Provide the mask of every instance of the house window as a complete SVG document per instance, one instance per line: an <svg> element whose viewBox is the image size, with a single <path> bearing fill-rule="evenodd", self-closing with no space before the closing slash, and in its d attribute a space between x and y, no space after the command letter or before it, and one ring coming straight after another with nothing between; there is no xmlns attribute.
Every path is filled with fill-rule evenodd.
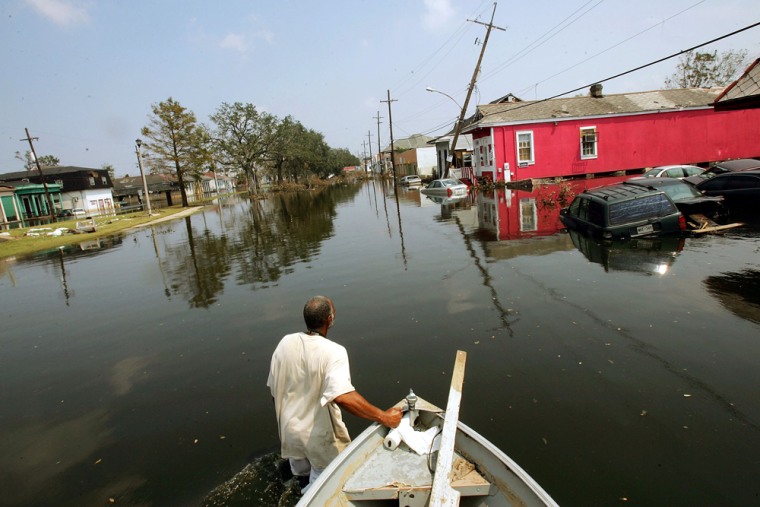
<svg viewBox="0 0 760 507"><path fill-rule="evenodd" d="M519 165L527 165L535 163L534 155L533 136L533 131L516 132L517 142L517 161Z"/></svg>
<svg viewBox="0 0 760 507"><path fill-rule="evenodd" d="M584 127L580 129L580 147L581 159L588 159L597 158L597 132L595 127Z"/></svg>
<svg viewBox="0 0 760 507"><path fill-rule="evenodd" d="M104 186L107 186L107 180L106 176L101 176L101 181Z"/></svg>
<svg viewBox="0 0 760 507"><path fill-rule="evenodd" d="M91 176L89 178L89 183L91 187L94 187L95 185L95 178Z"/></svg>

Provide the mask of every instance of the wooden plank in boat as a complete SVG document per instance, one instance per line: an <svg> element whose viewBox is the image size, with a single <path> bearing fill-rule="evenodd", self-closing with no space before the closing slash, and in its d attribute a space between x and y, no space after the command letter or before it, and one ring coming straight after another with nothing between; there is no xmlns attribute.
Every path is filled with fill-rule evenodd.
<svg viewBox="0 0 760 507"><path fill-rule="evenodd" d="M454 455L455 440L461 400L466 358L466 351L457 351L441 438L441 443L435 470L430 501L430 507L443 507L447 506L454 507L459 505L460 493L451 487L451 479Z"/></svg>

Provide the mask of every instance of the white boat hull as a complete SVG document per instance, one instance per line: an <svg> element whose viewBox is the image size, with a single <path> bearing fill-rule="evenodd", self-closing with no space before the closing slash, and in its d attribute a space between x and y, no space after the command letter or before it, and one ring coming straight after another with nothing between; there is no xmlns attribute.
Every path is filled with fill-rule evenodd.
<svg viewBox="0 0 760 507"><path fill-rule="evenodd" d="M382 446L389 429L374 423L362 433L325 469L317 481L311 485L297 505L301 507L312 506L339 506L402 505L412 507L428 505L434 475L430 470L436 463L429 455L418 456L403 444L392 451ZM451 486L461 494L459 505L480 507L525 506L557 506L548 493L516 463L487 440L463 423L458 422L455 440L455 456L451 474ZM423 429L444 424L441 409L420 399L416 405L420 413L419 424Z"/></svg>

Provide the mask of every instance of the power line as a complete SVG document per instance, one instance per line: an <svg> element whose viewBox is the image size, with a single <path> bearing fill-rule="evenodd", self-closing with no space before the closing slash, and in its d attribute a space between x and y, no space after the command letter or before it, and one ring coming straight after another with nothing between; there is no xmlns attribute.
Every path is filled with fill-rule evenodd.
<svg viewBox="0 0 760 507"><path fill-rule="evenodd" d="M511 111L538 104L575 92L586 89L593 84L606 82L623 76L643 69L700 48L727 38L756 27L760 25L760 21L756 23L708 41L651 62L600 80L597 80L583 86L543 99L510 108ZM498 113L490 113L493 114L500 114Z"/></svg>
<svg viewBox="0 0 760 507"><path fill-rule="evenodd" d="M530 86L516 92L517 95L519 96L538 85L556 77L572 69L597 57L649 31L705 2L707 0L702 0L694 4L647 28L621 41L616 44L605 49L579 62L556 73Z"/></svg>
<svg viewBox="0 0 760 507"><path fill-rule="evenodd" d="M552 34L552 32L569 20L594 0L590 0L580 7L523 49L518 52L503 63L497 66L494 70L483 76L482 80L486 80L502 71L512 64L526 56L553 38L579 20L603 2L605 0L600 0L580 15Z"/></svg>

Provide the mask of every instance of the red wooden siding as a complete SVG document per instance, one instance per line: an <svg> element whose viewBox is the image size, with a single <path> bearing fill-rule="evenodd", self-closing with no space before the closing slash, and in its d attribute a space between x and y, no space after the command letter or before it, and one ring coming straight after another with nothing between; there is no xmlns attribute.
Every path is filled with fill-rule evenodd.
<svg viewBox="0 0 760 507"><path fill-rule="evenodd" d="M574 120L517 125L498 126L491 129L480 129L473 134L473 138L487 137L492 131L495 168L504 168L505 163L509 164L512 180L603 173L672 164L696 164L735 158L760 157L760 109L751 109L717 112L712 109L705 109ZM516 131L533 131L535 163L524 167L517 167ZM581 159L580 130L585 127L597 127L597 158ZM496 180L503 180L503 172L496 171Z"/></svg>

